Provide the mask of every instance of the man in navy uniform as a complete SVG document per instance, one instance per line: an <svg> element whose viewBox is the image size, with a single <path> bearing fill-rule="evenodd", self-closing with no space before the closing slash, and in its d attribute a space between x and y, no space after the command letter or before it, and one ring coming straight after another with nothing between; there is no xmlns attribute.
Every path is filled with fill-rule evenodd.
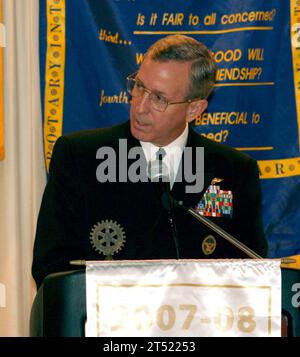
<svg viewBox="0 0 300 357"><path fill-rule="evenodd" d="M185 206L195 208L199 215L205 216L260 255L266 257L267 245L263 231L261 212L261 195L257 164L254 159L225 145L211 141L195 132L190 125L195 118L203 113L207 106L207 100L215 85L216 67L211 54L205 45L190 37L179 35L172 35L159 40L150 47L138 72L127 78L131 99L130 121L114 127L80 132L59 138L55 146L51 162L49 178L44 194L37 225L32 272L38 288L46 276L51 273L75 269L69 263L73 260L169 259L246 258L245 254L177 206L172 208L172 216L170 221L170 207L165 208L162 199L164 190L161 182L152 182L147 176L152 163L157 162L167 168L171 198ZM144 163L146 178L142 180L120 179L121 157L127 159L126 167L133 165L136 160L128 154L132 148L140 148L140 162ZM108 147L116 153L115 160L109 160L117 169L110 180L104 180L103 160ZM204 163L203 185L191 184L184 172L188 166L197 171L202 159ZM197 157L197 148L204 148L204 158Z"/></svg>

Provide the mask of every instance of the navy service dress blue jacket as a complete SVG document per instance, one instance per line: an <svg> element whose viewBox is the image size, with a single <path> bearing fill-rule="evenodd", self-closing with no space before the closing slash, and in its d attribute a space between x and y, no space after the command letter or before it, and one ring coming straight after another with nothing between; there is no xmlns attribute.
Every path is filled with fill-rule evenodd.
<svg viewBox="0 0 300 357"><path fill-rule="evenodd" d="M96 158L97 150L102 147L110 147L115 149L117 166L119 157L119 139L127 139L128 151L133 147L140 147L140 143L131 135L129 122L112 127L79 132L61 137L57 140L51 161L49 179L45 189L38 219L33 258L32 273L38 288L47 274L75 269L68 263L72 260L102 260L109 257L115 260L160 259L176 259L176 251L167 212L162 205L162 198L161 184L152 182L109 182L101 183L97 180L96 173L101 161ZM184 206L202 209L202 214L207 215L211 207L215 186L222 192L230 192L230 213L208 218L263 257L267 254L267 243L264 237L261 214L261 195L257 164L255 160L244 154L222 144L214 142L198 134L190 126L187 147L204 147L204 186L202 191L197 193L186 193L187 182L175 182L171 194L178 201L182 201ZM177 231L180 259L190 259L246 258L245 254L191 216L181 208L174 208L174 215ZM135 160L129 159L127 165L133 165ZM193 154L194 167L197 159ZM213 211L219 209L218 205L213 207ZM218 182L212 186L216 177Z"/></svg>

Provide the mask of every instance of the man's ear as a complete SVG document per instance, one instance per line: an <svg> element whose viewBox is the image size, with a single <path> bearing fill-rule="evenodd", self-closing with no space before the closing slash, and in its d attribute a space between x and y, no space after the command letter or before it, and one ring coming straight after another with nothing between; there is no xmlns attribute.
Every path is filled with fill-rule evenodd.
<svg viewBox="0 0 300 357"><path fill-rule="evenodd" d="M200 116L206 109L208 105L208 101L205 99L200 99L189 104L189 106L187 114L187 121L188 123L193 121L196 117Z"/></svg>

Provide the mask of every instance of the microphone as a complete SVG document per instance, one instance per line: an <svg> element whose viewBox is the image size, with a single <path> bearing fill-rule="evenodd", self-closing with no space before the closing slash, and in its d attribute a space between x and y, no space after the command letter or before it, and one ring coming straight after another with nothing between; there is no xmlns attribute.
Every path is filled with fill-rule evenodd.
<svg viewBox="0 0 300 357"><path fill-rule="evenodd" d="M175 221L174 212L174 201L170 193L170 182L169 171L167 165L161 160L156 159L156 160L149 162L147 171L148 177L151 182L162 182L163 192L161 198L162 206L167 210L169 223L175 247L177 259L180 259L178 235Z"/></svg>
<svg viewBox="0 0 300 357"><path fill-rule="evenodd" d="M177 201L169 194L170 198L164 198L162 199L167 208L170 200L171 202L171 207L179 207L199 221L208 227L240 250L244 252L248 256L254 259L263 259L263 257L259 255L244 244L216 224L204 217L199 214L192 208L188 208L184 206L182 201Z"/></svg>

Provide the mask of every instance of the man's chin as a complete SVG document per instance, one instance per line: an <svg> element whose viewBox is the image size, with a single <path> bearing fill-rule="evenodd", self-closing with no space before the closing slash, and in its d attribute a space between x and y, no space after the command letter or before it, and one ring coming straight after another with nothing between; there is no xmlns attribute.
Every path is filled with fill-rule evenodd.
<svg viewBox="0 0 300 357"><path fill-rule="evenodd" d="M135 130L137 129L131 127L131 133L134 138L140 141L146 141L144 137L143 132L142 134L139 130Z"/></svg>

